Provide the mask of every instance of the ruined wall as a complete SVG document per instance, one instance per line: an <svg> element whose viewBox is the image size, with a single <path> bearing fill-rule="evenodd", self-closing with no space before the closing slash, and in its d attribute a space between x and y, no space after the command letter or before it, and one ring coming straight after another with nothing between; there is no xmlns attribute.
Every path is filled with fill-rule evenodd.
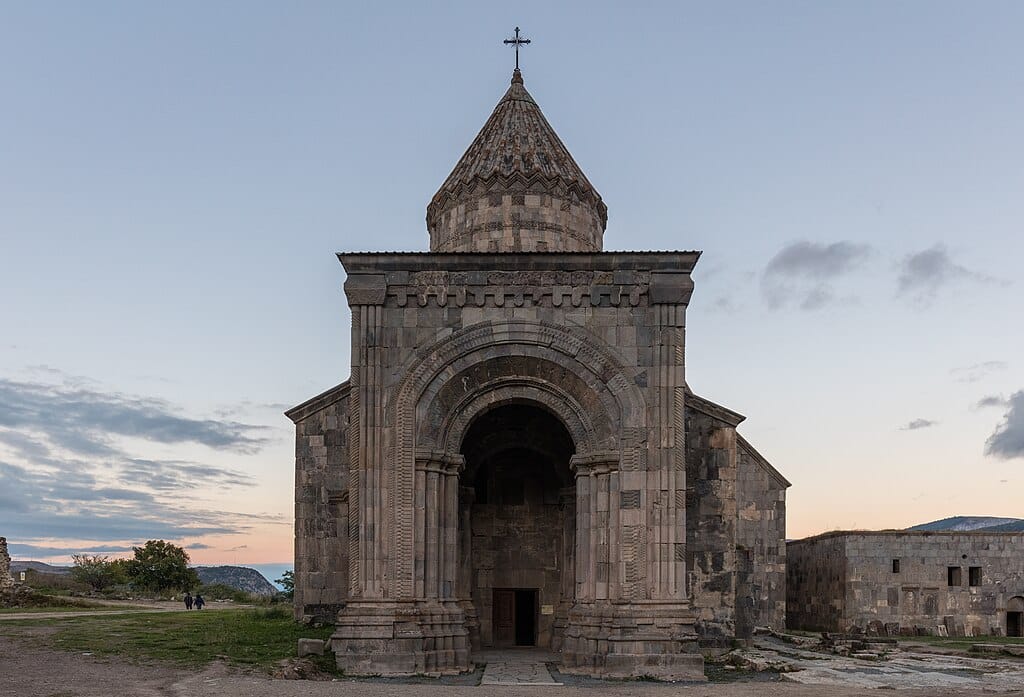
<svg viewBox="0 0 1024 697"><path fill-rule="evenodd" d="M831 533L818 537L788 542L786 546L786 628L814 631L840 631L844 621L846 565L845 538Z"/></svg>
<svg viewBox="0 0 1024 697"><path fill-rule="evenodd" d="M686 414L687 460L687 479L689 483L686 500L688 581L692 606L697 616L696 628L701 641L706 644L723 643L735 637L736 559L736 525L737 511L736 494L737 460L735 427L722 419L696 409L709 406L694 396L689 396Z"/></svg>
<svg viewBox="0 0 1024 697"><path fill-rule="evenodd" d="M785 540L786 510L785 497L788 484L743 438L739 437L737 455L737 580L736 613L737 636L745 637L750 636L755 626L786 627L786 545Z"/></svg>
<svg viewBox="0 0 1024 697"><path fill-rule="evenodd" d="M881 633L917 633L963 635L1005 634L1007 606L1013 597L1024 596L1024 533L909 532L885 531L832 533L788 544L789 621L792 628L842 630L854 627ZM814 627L809 616L794 614L795 608L811 604L816 596L840 610L827 616L829 622ZM810 583L821 566L842 566L842 581L816 587ZM971 567L979 570L972 579ZM950 577L950 569L960 570Z"/></svg>
<svg viewBox="0 0 1024 697"><path fill-rule="evenodd" d="M333 622L336 613L344 603L348 593L348 450L347 443L349 403L348 382L343 384L287 412L296 422L295 521L295 587L294 606L296 618L311 616L322 621Z"/></svg>
<svg viewBox="0 0 1024 697"><path fill-rule="evenodd" d="M0 537L0 590L8 589L14 585L14 581L10 573L10 567L11 559L8 552L7 542L5 537Z"/></svg>

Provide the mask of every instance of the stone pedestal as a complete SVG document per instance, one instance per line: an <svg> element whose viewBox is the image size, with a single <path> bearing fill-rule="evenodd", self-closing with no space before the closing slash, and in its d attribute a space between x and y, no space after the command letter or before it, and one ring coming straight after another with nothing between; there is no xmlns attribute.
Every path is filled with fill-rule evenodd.
<svg viewBox="0 0 1024 697"><path fill-rule="evenodd" d="M334 633L330 641L339 667L349 675L368 676L396 676L453 674L470 670L468 634L462 608L454 601L371 602L365 601L350 604L339 613Z"/></svg>
<svg viewBox="0 0 1024 697"><path fill-rule="evenodd" d="M627 603L578 603L570 610L562 652L562 672L605 678L652 678L660 680L704 681L703 658L699 655L692 611L683 603L650 601Z"/></svg>

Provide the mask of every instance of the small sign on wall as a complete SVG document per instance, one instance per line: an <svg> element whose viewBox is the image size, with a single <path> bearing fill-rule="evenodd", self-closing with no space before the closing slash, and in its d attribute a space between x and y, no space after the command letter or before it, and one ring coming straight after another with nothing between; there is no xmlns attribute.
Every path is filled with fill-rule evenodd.
<svg viewBox="0 0 1024 697"><path fill-rule="evenodd" d="M554 605L541 605L541 615L554 615Z"/></svg>

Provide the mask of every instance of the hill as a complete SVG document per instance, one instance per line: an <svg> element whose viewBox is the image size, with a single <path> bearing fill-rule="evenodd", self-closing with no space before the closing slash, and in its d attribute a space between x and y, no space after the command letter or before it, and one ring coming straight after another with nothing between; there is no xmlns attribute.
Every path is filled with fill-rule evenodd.
<svg viewBox="0 0 1024 697"><path fill-rule="evenodd" d="M259 571L250 568L237 566L214 566L210 567L200 566L194 567L202 583L207 584L222 584L241 591L263 596L273 595L278 591Z"/></svg>
<svg viewBox="0 0 1024 697"><path fill-rule="evenodd" d="M30 570L42 573L61 575L70 573L71 567L65 566L56 566L41 562L29 560L12 560L10 570L11 574L17 574L23 571Z"/></svg>
<svg viewBox="0 0 1024 697"><path fill-rule="evenodd" d="M995 517L989 516L956 516L914 526L906 529L913 531L967 531L1008 532L1024 530L1024 519Z"/></svg>

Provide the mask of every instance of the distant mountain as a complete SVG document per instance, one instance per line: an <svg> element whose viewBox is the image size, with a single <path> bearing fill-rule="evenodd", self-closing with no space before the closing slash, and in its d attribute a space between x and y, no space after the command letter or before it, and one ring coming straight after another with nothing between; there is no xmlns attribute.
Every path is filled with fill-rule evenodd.
<svg viewBox="0 0 1024 697"><path fill-rule="evenodd" d="M200 566L194 567L202 583L207 584L222 584L246 592L264 596L274 595L277 590L260 572L252 568L236 566L216 566L210 567Z"/></svg>
<svg viewBox="0 0 1024 697"><path fill-rule="evenodd" d="M65 566L56 566L41 562L29 560L12 560L10 570L12 575L28 570L32 570L40 573L44 573L61 575L70 573L71 567Z"/></svg>
<svg viewBox="0 0 1024 697"><path fill-rule="evenodd" d="M990 527L983 529L987 532L1024 532L1024 520L1020 519L1014 521Z"/></svg>
<svg viewBox="0 0 1024 697"><path fill-rule="evenodd" d="M913 531L974 531L997 532L1008 532L1024 530L1024 519L983 516L956 516L914 526L906 529Z"/></svg>

